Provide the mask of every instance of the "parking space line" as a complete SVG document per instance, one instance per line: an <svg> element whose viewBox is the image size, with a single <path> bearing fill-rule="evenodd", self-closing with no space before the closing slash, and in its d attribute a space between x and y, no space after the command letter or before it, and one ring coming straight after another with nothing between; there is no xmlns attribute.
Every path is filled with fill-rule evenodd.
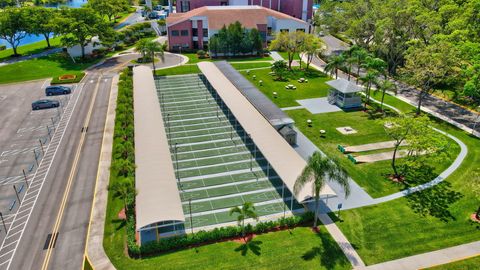
<svg viewBox="0 0 480 270"><path fill-rule="evenodd" d="M40 160L39 168L48 167L46 172L38 174L35 172L33 180L40 178L41 182L39 186L28 188L24 197L30 196L34 197L33 201L20 204L19 208L12 222L9 227L16 226L14 227L23 226L19 231L12 234L8 231L0 246L0 253L4 252L5 248L4 246L7 240L18 235L18 239L14 249L5 253L0 255L2 257L8 254L12 253L8 264L6 268L9 269L11 262L11 258L13 258L16 250L25 230L26 224L28 224L29 219L39 196L47 175L52 165L52 162L59 148L60 143L63 139L66 131L66 128L70 121L81 94L81 91L75 91L75 97L69 100L65 107L63 107L63 113L59 121L59 124L54 133L51 139L51 143L47 147L45 151L47 153L44 158ZM29 212L21 217L18 217L19 210L28 207ZM15 226L17 221L25 217L27 218L25 222ZM58 128L63 124L65 128ZM53 152L53 154L49 154ZM32 206L28 205L32 204Z"/></svg>

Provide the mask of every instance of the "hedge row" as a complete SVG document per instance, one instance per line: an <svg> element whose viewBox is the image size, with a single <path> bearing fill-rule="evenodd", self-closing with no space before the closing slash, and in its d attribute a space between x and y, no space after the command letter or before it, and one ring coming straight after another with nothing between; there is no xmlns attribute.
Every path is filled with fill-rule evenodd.
<svg viewBox="0 0 480 270"><path fill-rule="evenodd" d="M131 257L149 256L163 252L195 246L207 243L217 242L223 240L231 238L239 237L243 234L241 228L237 226L224 227L216 228L210 231L201 231L191 234L161 239L159 242L155 241L144 244L141 246L134 245L135 242L130 242L130 237L128 237L128 249ZM278 228L286 229L287 228L292 228L313 221L313 212L307 212L302 215L287 217L272 221L260 222L253 226L249 224L245 226L245 231L247 234L251 233L260 234L275 230ZM128 223L127 226L128 234L135 234L135 230L134 226L130 227Z"/></svg>
<svg viewBox="0 0 480 270"><path fill-rule="evenodd" d="M135 171L134 146L134 129L133 106L133 85L132 70L126 69L121 73L118 87L118 92L116 114L114 134L114 139L112 151L112 164L111 168L112 178L114 181L118 181L123 178L127 177L133 180ZM135 194L132 194L126 198L129 211L126 214L127 243L129 248L136 246L135 231L135 216L134 212L135 206Z"/></svg>

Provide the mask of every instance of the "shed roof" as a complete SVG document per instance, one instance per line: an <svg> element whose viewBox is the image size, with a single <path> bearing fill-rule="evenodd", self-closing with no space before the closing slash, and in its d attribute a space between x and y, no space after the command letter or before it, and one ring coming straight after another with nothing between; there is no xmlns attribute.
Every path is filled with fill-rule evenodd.
<svg viewBox="0 0 480 270"><path fill-rule="evenodd" d="M135 145L135 161L136 165L135 178L135 183L138 193L136 197L136 228L139 230L146 226L163 221L185 221L172 161L157 94L152 71L149 67L143 66L133 68L134 100Z"/></svg>
<svg viewBox="0 0 480 270"><path fill-rule="evenodd" d="M363 91L363 88L359 86L352 82L342 78L338 78L340 79L333 80L326 82L326 84L343 93L354 93Z"/></svg>
<svg viewBox="0 0 480 270"><path fill-rule="evenodd" d="M256 87L226 61L220 61L214 63L223 74L250 102L270 123L272 126L276 127L293 124L294 120L290 117L269 99Z"/></svg>
<svg viewBox="0 0 480 270"><path fill-rule="evenodd" d="M291 192L296 180L303 170L307 163L288 143L277 131L257 110L247 99L227 78L213 62L199 62L198 66L209 82L247 133L250 134L252 140ZM312 198L312 187L308 184L296 197L297 201L301 202ZM321 195L337 195L327 184L321 191Z"/></svg>

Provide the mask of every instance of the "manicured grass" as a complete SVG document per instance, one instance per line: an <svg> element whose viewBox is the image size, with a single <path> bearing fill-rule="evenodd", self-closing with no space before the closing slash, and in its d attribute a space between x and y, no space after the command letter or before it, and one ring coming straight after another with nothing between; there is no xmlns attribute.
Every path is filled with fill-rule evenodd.
<svg viewBox="0 0 480 270"><path fill-rule="evenodd" d="M322 226L318 234L313 233L309 227L300 227L289 231L283 231L265 234L255 237L246 250L245 245L231 241L207 245L193 249L188 249L137 260L128 258L123 253L123 244L120 240L105 245L107 254L117 269L235 269L289 269L351 269L350 265L337 245ZM124 231L122 227L117 233Z"/></svg>
<svg viewBox="0 0 480 270"><path fill-rule="evenodd" d="M189 58L188 64L192 64L204 61L219 61L226 60L229 62L234 62L255 61L272 61L272 59L270 56L264 57L259 56L245 57L239 57L223 59L224 58L206 58L202 59L198 58L197 54L195 53L183 53L181 54Z"/></svg>
<svg viewBox="0 0 480 270"><path fill-rule="evenodd" d="M307 72L295 68L286 76L287 81L275 81L273 76L269 74L271 69L253 70L248 74L244 71L240 72L277 105L282 108L284 107L299 106L296 100L306 99L327 96L329 87L324 83L331 79L319 71L311 69ZM297 90L288 90L284 88L287 84L292 84L296 86ZM309 83L299 83L297 80L302 77L308 79ZM277 92L278 96L277 98L273 98L273 92ZM259 86L259 80L263 80L263 85ZM254 74L257 79L252 79Z"/></svg>
<svg viewBox="0 0 480 270"><path fill-rule="evenodd" d="M469 148L468 154L461 166L443 183L424 191L410 196L374 206L351 210L342 212L342 221L337 224L350 241L356 248L360 255L367 264L372 264L440 249L478 240L480 236L480 225L471 222L469 217L478 207L479 202L469 186L470 179L474 176L474 171L478 169L480 158L479 140L462 131L443 123L439 123L435 125L463 141Z"/></svg>
<svg viewBox="0 0 480 270"><path fill-rule="evenodd" d="M400 110L401 112L406 113L410 113L415 112L416 108L409 104L405 102L400 100L394 96L387 94L386 94L384 99L384 103L392 106ZM383 94L379 91L373 91L371 97L375 99L376 100L381 101L382 95Z"/></svg>
<svg viewBox="0 0 480 270"><path fill-rule="evenodd" d="M235 69L240 70L245 70L257 68L268 68L269 71L271 66L271 63L264 62L260 62L256 63L255 62L251 63L244 63L240 62L238 63L231 63L231 64Z"/></svg>
<svg viewBox="0 0 480 270"><path fill-rule="evenodd" d="M476 256L478 257L474 257L467 259L446 264L430 268L427 269L429 270L474 270L479 268L480 264L480 256Z"/></svg>
<svg viewBox="0 0 480 270"><path fill-rule="evenodd" d="M381 161L370 163L354 164L342 153L337 149L337 145L351 146L392 140L385 133L383 125L379 121L369 118L368 114L362 111L324 113L322 114L312 114L304 109L287 111L287 114L294 119L298 128L318 147L326 154L331 157L337 158L343 167L348 171L349 175L373 197L379 197L391 194L404 189L405 185L392 182L386 177L393 172L390 166L390 160ZM459 152L459 146L452 141L450 151L452 157L439 163L435 163L429 164L435 168L434 175L438 175L442 171L450 165ZM356 134L344 135L337 131L337 127L349 126L358 131ZM430 174L427 178L422 178L408 179L414 186L432 180L434 176ZM326 131L326 137L321 137L319 131L321 129ZM309 127L306 122L307 118L312 120L312 127ZM367 153L356 153L353 155L361 155L375 153L369 152ZM377 152L383 152L390 151L393 149L385 149ZM398 163L401 164L401 159L398 159Z"/></svg>
<svg viewBox="0 0 480 270"><path fill-rule="evenodd" d="M156 70L155 74L159 76L176 75L189 74L202 73L196 64L194 65L185 65L164 69Z"/></svg>
<svg viewBox="0 0 480 270"><path fill-rule="evenodd" d="M36 59L28 60L0 67L0 83L9 83L46 78L57 77L64 74L73 74L79 76L83 73L83 70L99 61L100 60L90 60L82 63L82 62L73 63L71 59L63 56L60 54L56 54Z"/></svg>
<svg viewBox="0 0 480 270"><path fill-rule="evenodd" d="M17 48L17 52L22 55L28 55L32 54L39 53L47 49L47 45L46 41L40 41L38 42L33 43L26 45L20 46ZM11 57L13 54L13 50L12 48L1 51L0 52L0 61L6 60L6 59ZM50 39L50 43L52 47L56 47L60 45L60 37L55 37Z"/></svg>

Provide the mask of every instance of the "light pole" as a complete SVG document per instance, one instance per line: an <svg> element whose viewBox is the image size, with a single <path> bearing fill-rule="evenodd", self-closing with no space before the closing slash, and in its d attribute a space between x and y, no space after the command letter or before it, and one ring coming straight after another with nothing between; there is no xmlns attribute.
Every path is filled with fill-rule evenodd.
<svg viewBox="0 0 480 270"><path fill-rule="evenodd" d="M24 177L25 182L28 189L29 186L26 174L24 169L22 169L22 170Z"/></svg>
<svg viewBox="0 0 480 270"><path fill-rule="evenodd" d="M191 232L193 236L193 220L192 213L191 202L191 198L189 198L189 206L190 220Z"/></svg>
<svg viewBox="0 0 480 270"><path fill-rule="evenodd" d="M2 221L6 234L8 233L4 220L2 212L0 212L0 217Z"/></svg>
<svg viewBox="0 0 480 270"><path fill-rule="evenodd" d="M21 202L18 191L17 190L15 185L13 185L14 190L16 194L16 195L17 198L20 206Z"/></svg>
<svg viewBox="0 0 480 270"><path fill-rule="evenodd" d="M178 154L177 156L178 148L178 143L175 143L174 148L175 161L176 165L176 171L177 181L180 182L180 179L178 171L179 167L178 169Z"/></svg>

